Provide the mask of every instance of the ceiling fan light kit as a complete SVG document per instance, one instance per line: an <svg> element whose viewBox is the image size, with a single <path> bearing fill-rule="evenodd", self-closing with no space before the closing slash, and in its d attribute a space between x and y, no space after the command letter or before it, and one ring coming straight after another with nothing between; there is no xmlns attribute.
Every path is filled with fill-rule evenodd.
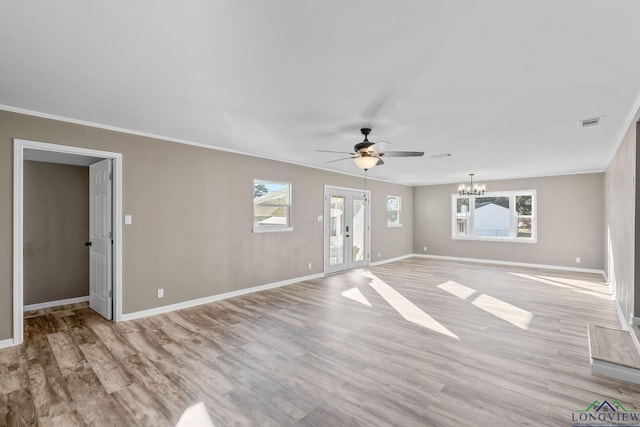
<svg viewBox="0 0 640 427"><path fill-rule="evenodd" d="M315 150L318 152L332 152L351 155L351 157L344 158L330 161L325 163L331 163L337 161L349 159L353 159L357 166L362 170L366 171L378 165L383 165L384 163L381 157L387 155L390 157L419 157L424 155L424 152L402 151L395 151L383 152L378 149L375 143L368 140L368 136L371 132L371 128L361 128L360 130L364 137L363 141L356 144L353 149L354 153L348 153L335 151L319 150Z"/></svg>
<svg viewBox="0 0 640 427"><path fill-rule="evenodd" d="M479 196L484 194L486 190L485 184L474 184L473 179L474 173L470 173L470 185L460 184L458 190L459 195L464 196Z"/></svg>
<svg viewBox="0 0 640 427"><path fill-rule="evenodd" d="M364 156L361 155L360 157L356 157L355 156L354 161L359 168L364 170L366 171L372 168L377 165L379 160L381 160L377 157L371 156L368 155Z"/></svg>

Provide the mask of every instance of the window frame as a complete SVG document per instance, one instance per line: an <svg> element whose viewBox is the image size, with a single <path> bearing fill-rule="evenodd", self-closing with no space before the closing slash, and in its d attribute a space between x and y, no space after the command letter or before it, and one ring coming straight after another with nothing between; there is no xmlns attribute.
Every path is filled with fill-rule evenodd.
<svg viewBox="0 0 640 427"><path fill-rule="evenodd" d="M451 236L452 240L467 240L501 242L537 243L537 190L512 190L506 191L485 192L482 196L466 196L455 193L451 193ZM475 205L476 197L509 197L509 236L475 236ZM516 196L531 196L532 202L531 215L519 215L516 209ZM518 237L518 220L521 218L531 219L531 237ZM469 206L468 213L464 214L458 214L457 207L459 199L469 199ZM466 234L460 234L462 221L466 220Z"/></svg>
<svg viewBox="0 0 640 427"><path fill-rule="evenodd" d="M393 195L387 195L386 203L387 223L387 228L393 228L402 227L401 219L402 203L402 197ZM396 208L397 216L397 222L389 222L388 216L389 212L389 199L393 198L397 200L397 210Z"/></svg>
<svg viewBox="0 0 640 427"><path fill-rule="evenodd" d="M252 229L253 233L259 233L282 232L292 231L294 229L292 225L292 208L293 202L292 197L293 193L292 188L292 184L288 182L254 178L252 182L252 193L253 225ZM256 221L256 212L255 193L255 187L257 184L276 185L283 185L287 186L287 196L288 204L277 204L277 206L284 206L286 209L286 219L287 223L286 225L278 224L261 224Z"/></svg>

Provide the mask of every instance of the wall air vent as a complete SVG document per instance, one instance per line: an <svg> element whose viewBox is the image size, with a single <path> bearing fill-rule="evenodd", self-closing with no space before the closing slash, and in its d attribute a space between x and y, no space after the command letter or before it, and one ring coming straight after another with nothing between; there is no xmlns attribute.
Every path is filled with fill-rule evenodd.
<svg viewBox="0 0 640 427"><path fill-rule="evenodd" d="M598 116L600 117L594 117L580 120L580 126L583 127L587 127L594 126L600 124L601 120L602 120L602 116Z"/></svg>
<svg viewBox="0 0 640 427"><path fill-rule="evenodd" d="M432 155L429 157L434 159L437 158L443 158L450 157L453 155L450 153L442 153L444 154L438 154Z"/></svg>

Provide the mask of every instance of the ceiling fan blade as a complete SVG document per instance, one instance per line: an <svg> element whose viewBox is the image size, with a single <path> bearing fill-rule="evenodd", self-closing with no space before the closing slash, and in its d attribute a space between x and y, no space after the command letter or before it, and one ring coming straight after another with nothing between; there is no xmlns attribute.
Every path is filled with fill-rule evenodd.
<svg viewBox="0 0 640 427"><path fill-rule="evenodd" d="M379 166L384 164L384 161L380 158L379 157L377 164L376 162L376 166Z"/></svg>
<svg viewBox="0 0 640 427"><path fill-rule="evenodd" d="M345 154L352 155L355 153L339 151L323 150L314 150L317 152L334 153Z"/></svg>
<svg viewBox="0 0 640 427"><path fill-rule="evenodd" d="M327 164L340 161L349 159L353 159L355 157L344 157L346 158L342 158L329 161L325 162L325 164Z"/></svg>
<svg viewBox="0 0 640 427"><path fill-rule="evenodd" d="M387 151L379 154L382 155L389 157L416 157L423 156L425 152L407 151Z"/></svg>

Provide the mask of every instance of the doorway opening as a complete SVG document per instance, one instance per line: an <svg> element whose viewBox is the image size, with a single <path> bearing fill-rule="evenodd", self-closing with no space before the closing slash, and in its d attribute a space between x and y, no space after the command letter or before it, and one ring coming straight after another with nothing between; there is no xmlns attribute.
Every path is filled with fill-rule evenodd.
<svg viewBox="0 0 640 427"><path fill-rule="evenodd" d="M325 273L328 274L369 265L370 255L370 192L362 190L325 186L325 228L324 232L325 250Z"/></svg>
<svg viewBox="0 0 640 427"><path fill-rule="evenodd" d="M14 149L13 252L13 346L23 343L24 306L24 160L31 160L52 163L89 166L90 208L89 246L90 252L90 304L93 309L108 319L120 321L122 316L122 225L118 219L122 217L122 154L111 152L18 139L14 139ZM94 239L97 244L93 247Z"/></svg>

